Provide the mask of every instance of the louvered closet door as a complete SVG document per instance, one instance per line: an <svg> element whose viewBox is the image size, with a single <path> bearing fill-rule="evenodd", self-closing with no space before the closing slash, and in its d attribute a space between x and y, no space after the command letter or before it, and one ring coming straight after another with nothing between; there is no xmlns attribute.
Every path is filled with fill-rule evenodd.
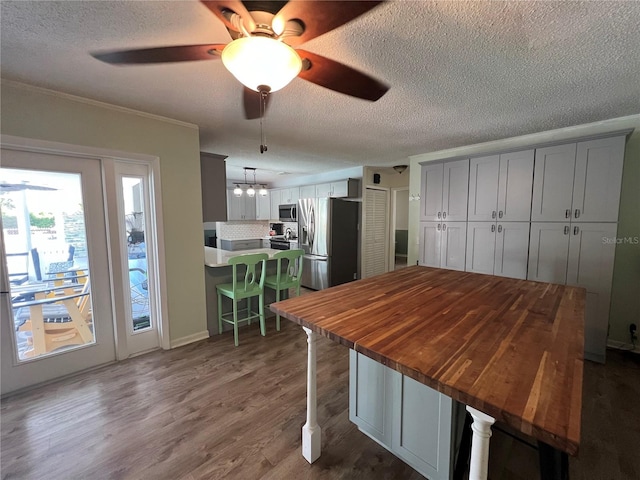
<svg viewBox="0 0 640 480"><path fill-rule="evenodd" d="M364 225L365 230L364 234L365 238L364 253L363 278L369 277L383 273L387 271L388 231L388 191L366 188L365 214Z"/></svg>

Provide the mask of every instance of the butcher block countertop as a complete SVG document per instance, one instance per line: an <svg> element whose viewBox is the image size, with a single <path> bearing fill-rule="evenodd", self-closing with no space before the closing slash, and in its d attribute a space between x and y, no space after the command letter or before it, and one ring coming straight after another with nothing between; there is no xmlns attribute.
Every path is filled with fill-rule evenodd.
<svg viewBox="0 0 640 480"><path fill-rule="evenodd" d="M282 316L340 343L525 433L571 455L577 454L580 438L583 362L585 292L582 288L417 266L407 268L272 304L271 309Z"/></svg>

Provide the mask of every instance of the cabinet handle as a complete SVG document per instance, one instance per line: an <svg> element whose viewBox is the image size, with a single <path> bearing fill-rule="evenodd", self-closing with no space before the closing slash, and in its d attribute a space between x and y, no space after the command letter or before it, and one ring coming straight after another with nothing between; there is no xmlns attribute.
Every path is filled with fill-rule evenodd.
<svg viewBox="0 0 640 480"><path fill-rule="evenodd" d="M579 218L580 214L580 209L575 209L575 210L574 214L576 219Z"/></svg>
<svg viewBox="0 0 640 480"><path fill-rule="evenodd" d="M443 212L442 217L444 219L446 219L446 212Z"/></svg>
<svg viewBox="0 0 640 480"><path fill-rule="evenodd" d="M492 233L495 232L495 225L492 224L491 227L491 231Z"/></svg>
<svg viewBox="0 0 640 480"><path fill-rule="evenodd" d="M573 234L576 235L579 233L579 228L578 226L574 226Z"/></svg>
<svg viewBox="0 0 640 480"><path fill-rule="evenodd" d="M569 226L565 226L564 229L564 235L567 235L569 232Z"/></svg>
<svg viewBox="0 0 640 480"><path fill-rule="evenodd" d="M503 218L503 211L499 211L499 214L498 215L500 219Z"/></svg>
<svg viewBox="0 0 640 480"><path fill-rule="evenodd" d="M502 231L502 225L498 225L498 233L501 233Z"/></svg>
<svg viewBox="0 0 640 480"><path fill-rule="evenodd" d="M565 212L565 218L567 218L567 219L571 217L571 213L570 209L566 209Z"/></svg>
<svg viewBox="0 0 640 480"><path fill-rule="evenodd" d="M441 224L438 224L437 227L437 231L440 231L441 229Z"/></svg>
<svg viewBox="0 0 640 480"><path fill-rule="evenodd" d="M496 218L496 211L492 211L492 213L491 218L494 219Z"/></svg>
<svg viewBox="0 0 640 480"><path fill-rule="evenodd" d="M441 214L440 210L437 214L437 218L440 219L441 219Z"/></svg>
<svg viewBox="0 0 640 480"><path fill-rule="evenodd" d="M442 228L443 233L446 229L446 224L443 224L442 227Z"/></svg>

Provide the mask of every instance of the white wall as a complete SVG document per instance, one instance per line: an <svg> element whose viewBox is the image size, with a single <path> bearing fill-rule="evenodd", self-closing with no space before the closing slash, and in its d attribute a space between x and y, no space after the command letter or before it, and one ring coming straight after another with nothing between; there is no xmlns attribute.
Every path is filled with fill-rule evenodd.
<svg viewBox="0 0 640 480"><path fill-rule="evenodd" d="M409 220L409 190L400 190L396 192L396 230L408 230Z"/></svg>
<svg viewBox="0 0 640 480"><path fill-rule="evenodd" d="M200 177L199 133L196 126L149 115L84 99L3 80L1 91L1 133L14 136L156 156L160 158L163 217L164 221L167 283L167 297L171 343L206 332L206 311L204 283L204 252L202 238L202 207Z"/></svg>

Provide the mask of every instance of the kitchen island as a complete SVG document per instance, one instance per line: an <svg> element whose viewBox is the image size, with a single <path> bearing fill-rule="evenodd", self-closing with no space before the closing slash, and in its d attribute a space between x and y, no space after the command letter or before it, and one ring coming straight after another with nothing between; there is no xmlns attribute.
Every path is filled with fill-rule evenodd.
<svg viewBox="0 0 640 480"><path fill-rule="evenodd" d="M204 246L205 258L205 278L206 294L207 316L207 328L210 336L218 334L217 303L217 298L216 285L223 283L232 283L232 268L228 262L230 257L246 254L266 253L270 259L267 263L267 274L276 274L276 260L271 261L274 255L280 251L269 248L261 248L246 250L230 251ZM265 288L265 306L275 301L275 291ZM224 331L232 329L232 325L223 324ZM229 300L229 309L231 304Z"/></svg>
<svg viewBox="0 0 640 480"><path fill-rule="evenodd" d="M302 436L303 456L311 463L320 456L320 428L316 419L315 349L316 333L321 334L466 406L473 419L473 437L471 451L470 480L486 478L491 425L497 420L538 440L547 459L554 464L550 476L561 477L566 467L566 454L576 455L579 447L583 364L585 290L580 288L441 269L414 266L276 303L270 307L273 311L303 327L308 336L308 390L307 419ZM435 433L424 432L425 437Z"/></svg>

